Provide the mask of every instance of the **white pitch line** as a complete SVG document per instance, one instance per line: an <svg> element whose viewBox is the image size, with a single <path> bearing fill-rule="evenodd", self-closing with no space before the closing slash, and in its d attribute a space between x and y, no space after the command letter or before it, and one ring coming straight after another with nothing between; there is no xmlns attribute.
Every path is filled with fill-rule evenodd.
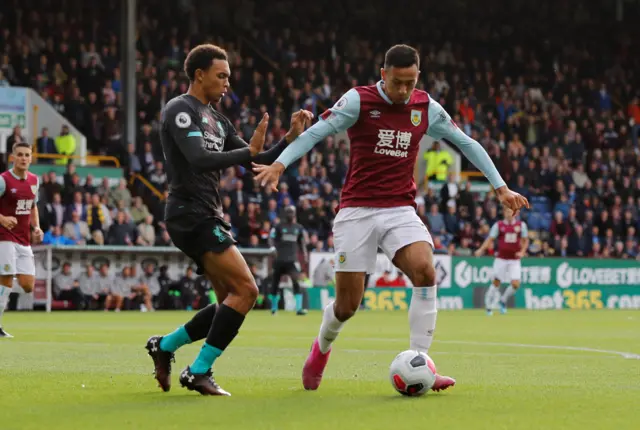
<svg viewBox="0 0 640 430"><path fill-rule="evenodd" d="M497 346L517 348L525 348L546 349L585 352L605 354L618 356L627 359L633 359L640 360L640 354L628 352L611 350L600 349L585 347L558 345L544 345L534 344L512 343L489 342L471 341L445 340L435 340L434 343L486 346ZM398 342L405 343L407 339L393 338L366 338L342 337L341 340L354 340L376 342ZM302 339L302 337L289 337L289 339Z"/></svg>
<svg viewBox="0 0 640 430"><path fill-rule="evenodd" d="M587 352L617 355L626 359L635 359L640 360L640 354L619 351L599 349L584 347L571 346L553 345L542 345L532 344L510 343L483 342L473 341L465 341L445 340L438 342L453 344L472 345L495 346L502 346L520 348L527 348L544 349L559 350L572 351Z"/></svg>

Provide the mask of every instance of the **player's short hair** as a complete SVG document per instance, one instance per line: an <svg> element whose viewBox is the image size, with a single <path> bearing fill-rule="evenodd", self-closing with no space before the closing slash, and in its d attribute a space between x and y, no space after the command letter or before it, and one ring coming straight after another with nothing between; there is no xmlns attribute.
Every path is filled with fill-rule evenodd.
<svg viewBox="0 0 640 430"><path fill-rule="evenodd" d="M419 68L420 66L420 61L418 51L414 48L408 45L400 44L392 47L385 53L384 69L393 67L402 68L406 68L415 65Z"/></svg>
<svg viewBox="0 0 640 430"><path fill-rule="evenodd" d="M25 148L32 149L32 147L29 143L25 142L16 142L18 143L14 143L12 147L12 151L14 152L19 148Z"/></svg>
<svg viewBox="0 0 640 430"><path fill-rule="evenodd" d="M211 66L214 60L218 59L219 60L228 61L228 57L225 50L213 44L203 44L195 47L190 51L185 60L184 65L184 70L189 80L193 82L195 79L195 73L197 69L208 70Z"/></svg>

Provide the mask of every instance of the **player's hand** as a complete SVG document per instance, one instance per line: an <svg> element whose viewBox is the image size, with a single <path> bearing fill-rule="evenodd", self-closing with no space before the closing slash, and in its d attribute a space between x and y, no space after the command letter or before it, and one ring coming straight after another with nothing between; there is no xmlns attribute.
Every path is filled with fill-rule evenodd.
<svg viewBox="0 0 640 430"><path fill-rule="evenodd" d="M504 186L497 189L496 192L498 198L502 205L514 211L514 217L518 215L520 209L524 208L522 207L530 208L528 200L523 196L511 190L506 186Z"/></svg>
<svg viewBox="0 0 640 430"><path fill-rule="evenodd" d="M290 143L303 133L306 128L310 125L312 120L314 116L310 111L304 110L299 110L292 115L291 120L290 128L285 137L288 143Z"/></svg>
<svg viewBox="0 0 640 430"><path fill-rule="evenodd" d="M479 257L480 257L485 253L479 249L474 252L474 256Z"/></svg>
<svg viewBox="0 0 640 430"><path fill-rule="evenodd" d="M525 252L521 251L518 252L514 255L519 259L523 258L526 254Z"/></svg>
<svg viewBox="0 0 640 430"><path fill-rule="evenodd" d="M262 119L258 125L250 141L249 149L252 157L258 155L262 150L264 145L269 119L268 113L265 113Z"/></svg>
<svg viewBox="0 0 640 430"><path fill-rule="evenodd" d="M38 244L42 242L44 233L43 232L39 227L35 227L32 231L32 240L34 244Z"/></svg>
<svg viewBox="0 0 640 430"><path fill-rule="evenodd" d="M255 179L261 186L266 187L270 187L274 192L278 192L277 186L279 182L279 179L285 169L285 166L279 162L274 162L271 166L264 165L260 165L253 162L253 170L256 175Z"/></svg>
<svg viewBox="0 0 640 430"><path fill-rule="evenodd" d="M9 230L13 229L17 224L18 222L16 218L15 217L7 216L9 217L4 217L0 218L0 225Z"/></svg>

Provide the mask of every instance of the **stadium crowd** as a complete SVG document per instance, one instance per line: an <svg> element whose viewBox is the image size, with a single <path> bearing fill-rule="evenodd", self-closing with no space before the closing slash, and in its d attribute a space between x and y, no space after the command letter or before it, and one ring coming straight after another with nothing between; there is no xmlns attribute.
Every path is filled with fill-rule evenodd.
<svg viewBox="0 0 640 430"><path fill-rule="evenodd" d="M447 108L459 128L483 144L511 188L529 198L534 206L520 215L528 222L532 240L528 255L640 258L640 152L638 142L640 122L638 38L633 11L609 28L597 27L601 15L615 12L598 4L567 0L546 4L502 0L448 4L399 0L395 6L406 12L390 17L379 2L329 1L305 5L305 14L292 16L293 1L274 1L264 8L252 0L208 2L189 0L158 6L158 1L140 0L137 41L137 114L139 130L136 142L123 141L118 2L13 1L0 4L0 85L32 86L88 138L90 153L120 156L129 174L140 174L163 194L168 184L158 134L160 110L168 100L186 91L188 84L181 67L187 52L194 44L209 40L226 48L230 56L232 90L218 108L230 118L243 138L249 140L263 111L271 116L267 147L283 137L292 111L304 108L319 114L352 86L376 83L385 48L399 40L417 45L422 55L422 72L418 86ZM332 251L331 225L349 158L348 142L329 137L288 172L277 193L262 189L253 181L251 172L239 167L226 170L222 182L225 215L239 243L245 247L264 247L284 205L298 205L298 221L309 230L309 250ZM39 206L47 243L164 246L172 244L163 225L163 201L141 188L130 186L124 177L115 188L100 178L80 178L71 164L62 179L53 173L43 175ZM418 212L432 232L437 252L469 256L482 242L492 225L501 215L494 193L474 193L470 182L459 182L445 169L429 166L417 197ZM57 3L74 4L75 14L52 13ZM56 152L56 145L42 145L41 152ZM522 23L509 23L506 17L521 16ZM432 161L437 148L424 156Z"/></svg>

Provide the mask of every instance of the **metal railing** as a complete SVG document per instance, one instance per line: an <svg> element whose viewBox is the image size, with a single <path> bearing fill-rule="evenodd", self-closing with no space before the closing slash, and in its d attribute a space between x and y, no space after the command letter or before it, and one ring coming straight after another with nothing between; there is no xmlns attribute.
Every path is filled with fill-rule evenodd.
<svg viewBox="0 0 640 430"><path fill-rule="evenodd" d="M154 195L158 197L161 202L165 200L164 194L160 192L157 188L141 175L137 173L132 173L129 179L129 185L131 186L137 180L139 181L154 194Z"/></svg>

